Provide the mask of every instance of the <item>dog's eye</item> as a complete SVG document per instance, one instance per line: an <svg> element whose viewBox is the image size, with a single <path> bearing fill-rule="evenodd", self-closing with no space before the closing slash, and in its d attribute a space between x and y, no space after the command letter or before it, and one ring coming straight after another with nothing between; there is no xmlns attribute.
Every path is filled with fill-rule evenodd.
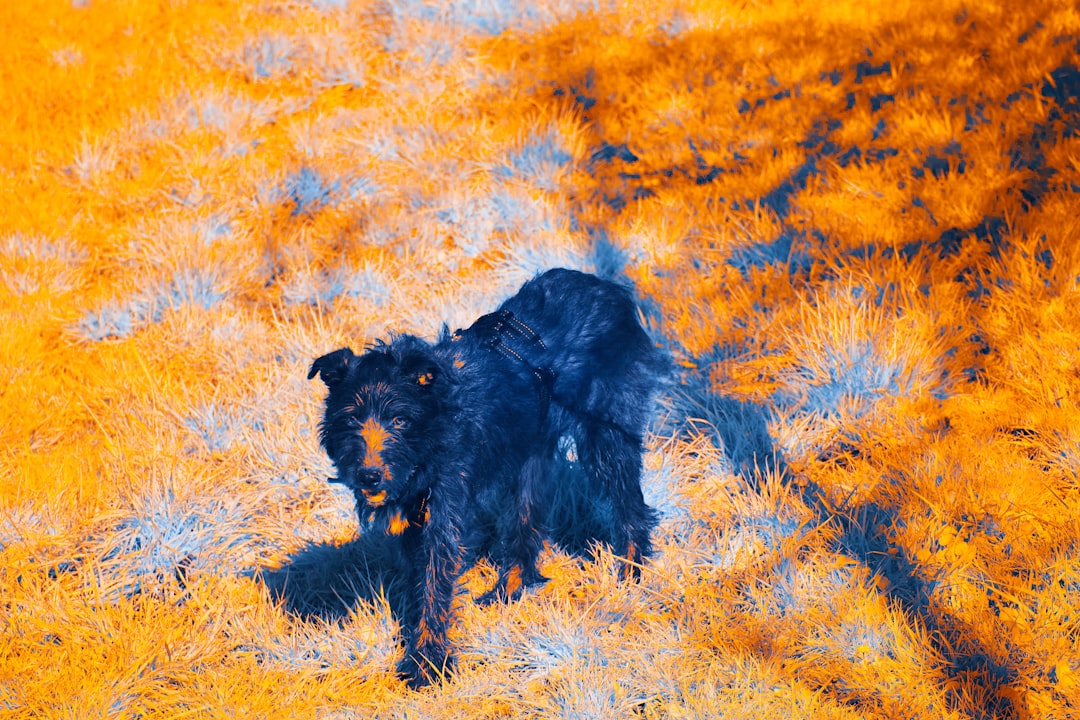
<svg viewBox="0 0 1080 720"><path fill-rule="evenodd" d="M404 430L408 427L409 424L406 418L395 418L391 421L391 425L394 429L399 431Z"/></svg>

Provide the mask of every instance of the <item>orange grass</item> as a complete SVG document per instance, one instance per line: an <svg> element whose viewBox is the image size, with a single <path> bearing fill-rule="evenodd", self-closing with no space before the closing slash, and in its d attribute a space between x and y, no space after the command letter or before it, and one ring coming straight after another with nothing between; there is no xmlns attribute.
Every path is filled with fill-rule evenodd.
<svg viewBox="0 0 1080 720"><path fill-rule="evenodd" d="M776 2L523 0L172 0L14 0L0 4L0 141L0 712L5 717L1055 718L1080 716L1080 10L1064 2ZM390 673L399 652L383 592L393 585L359 536L351 497L323 480L331 469L314 437L322 386L304 380L309 359L345 343L357 348L391 329L428 335L468 323L542 268L572 266L634 281L648 326L677 362L647 442L645 494L663 517L640 584L620 583L610 554L582 562L553 546L542 557L550 584L507 606L473 605L495 576L485 564L465 576L452 637L462 662L453 680L413 694Z"/></svg>

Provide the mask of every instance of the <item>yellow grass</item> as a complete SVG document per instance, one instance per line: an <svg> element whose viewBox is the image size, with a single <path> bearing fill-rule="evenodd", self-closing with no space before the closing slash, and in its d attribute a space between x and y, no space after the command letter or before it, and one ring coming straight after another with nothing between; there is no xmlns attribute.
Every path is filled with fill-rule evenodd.
<svg viewBox="0 0 1080 720"><path fill-rule="evenodd" d="M1080 10L1066 2L777 2L565 0L170 0L10 0L0 11L0 230L0 712L15 718L413 718L1080 718ZM347 343L357 348L391 330L432 335L470 322L540 269L571 266L634 282L649 329L676 361L647 441L645 493L663 516L640 584L620 583L610 554L580 560L553 546L542 558L549 585L509 605L475 606L495 575L483 564L464 578L452 640L462 662L452 680L415 694L391 674L400 650L378 581L393 582L360 553L352 497L324 481L331 469L314 437L323 386L304 379L311 358Z"/></svg>

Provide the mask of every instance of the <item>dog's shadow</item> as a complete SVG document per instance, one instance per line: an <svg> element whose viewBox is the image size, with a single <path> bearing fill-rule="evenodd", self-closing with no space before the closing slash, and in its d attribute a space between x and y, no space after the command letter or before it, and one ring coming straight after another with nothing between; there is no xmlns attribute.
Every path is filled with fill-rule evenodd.
<svg viewBox="0 0 1080 720"><path fill-rule="evenodd" d="M277 568L262 568L257 572L272 599L281 602L287 611L302 617L335 620L344 619L362 601L378 606L385 602L395 616L416 590L402 580L410 576L409 569L400 564L404 561L397 538L377 532L361 532L357 537L344 543L313 543L292 554ZM546 536L562 551L583 560L593 558L600 543L610 544L617 528L617 516L611 503L575 461L555 464L539 506L547 511L541 521ZM471 561L483 559L488 555L481 549Z"/></svg>
<svg viewBox="0 0 1080 720"><path fill-rule="evenodd" d="M258 574L273 600L281 602L287 611L305 618L343 619L362 601L376 606L386 603L392 608L398 608L407 596L407 590L400 581L402 575L397 554L389 539L377 533L363 533L352 540L341 544L313 543L295 553L276 569L262 568Z"/></svg>

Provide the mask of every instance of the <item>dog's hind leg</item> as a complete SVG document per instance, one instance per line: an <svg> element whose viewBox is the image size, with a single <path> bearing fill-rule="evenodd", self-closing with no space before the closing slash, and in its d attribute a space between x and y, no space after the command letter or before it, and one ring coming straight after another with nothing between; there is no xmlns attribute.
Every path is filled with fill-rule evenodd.
<svg viewBox="0 0 1080 720"><path fill-rule="evenodd" d="M503 515L499 529L498 553L495 559L499 564L499 575L493 588L476 599L479 604L489 604L494 601L514 599L527 587L544 583L548 580L537 569L538 556L543 544L543 532L537 507L542 501L541 490L550 473L550 453L532 456L525 461L520 472L516 508Z"/></svg>
<svg viewBox="0 0 1080 720"><path fill-rule="evenodd" d="M576 439L579 461L598 487L604 488L610 499L615 515L613 550L617 556L626 558L627 564L622 571L624 575L639 576L642 560L650 555L652 550L650 534L657 523L655 512L645 503L641 488L642 456L641 440L608 423L594 421L583 423Z"/></svg>

